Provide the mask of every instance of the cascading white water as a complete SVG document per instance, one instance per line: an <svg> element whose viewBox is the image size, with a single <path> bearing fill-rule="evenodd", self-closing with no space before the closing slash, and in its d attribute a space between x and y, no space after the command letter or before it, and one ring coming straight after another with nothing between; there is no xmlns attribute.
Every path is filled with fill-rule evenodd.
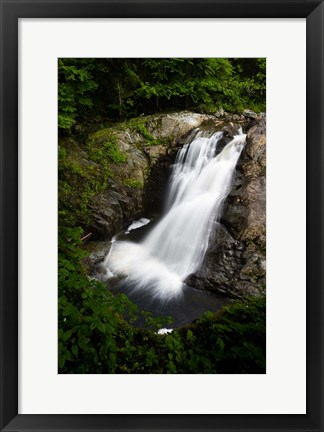
<svg viewBox="0 0 324 432"><path fill-rule="evenodd" d="M222 132L216 132L210 137L205 136L203 132L198 132L192 142L184 146L178 153L170 181L170 189L167 199L165 215L144 240L139 244L126 241L115 241L112 245L110 252L105 261L105 265L109 272L115 276L125 278L125 282L134 289L148 291L152 297L158 297L164 301L182 293L183 281L200 267L206 252L214 223L220 218L223 203L230 190L236 165L245 144L246 137L241 130L223 149L216 157L217 146L222 136Z"/></svg>

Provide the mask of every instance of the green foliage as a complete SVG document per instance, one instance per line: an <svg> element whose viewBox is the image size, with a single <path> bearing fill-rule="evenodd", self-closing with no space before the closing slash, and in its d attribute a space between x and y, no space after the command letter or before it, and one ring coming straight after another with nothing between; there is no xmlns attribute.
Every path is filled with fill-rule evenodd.
<svg viewBox="0 0 324 432"><path fill-rule="evenodd" d="M139 315L137 307L129 301L125 295L114 296L101 284L93 280L89 280L81 264L81 259L85 257L85 253L80 249L81 243L80 238L81 230L76 228L59 227L59 257L58 266L59 270L58 333L58 361L60 373L113 373L124 372L143 371L145 367L151 367L158 362L158 357L154 350L149 344L149 338L145 335L151 332L147 330L140 330L133 327L132 323L138 319ZM146 312L145 316L148 328L155 329L164 324L165 320L154 320L150 314ZM142 341L146 343L142 347L138 348ZM127 321L122 317L127 316ZM152 335L156 333L151 330Z"/></svg>
<svg viewBox="0 0 324 432"><path fill-rule="evenodd" d="M139 133L145 138L147 146L148 145L157 145L160 143L159 140L154 138L147 130L145 125L139 121L138 120L135 124L135 130Z"/></svg>
<svg viewBox="0 0 324 432"><path fill-rule="evenodd" d="M193 364L194 370L199 365L205 369L206 373L241 373L265 373L265 336L266 330L265 323L266 305L264 296L260 298L250 298L245 301L233 303L229 306L223 308L216 314L206 314L194 323L190 328L192 332L189 337L187 335L185 351L194 353L193 357L188 358L190 371ZM208 354L206 352L207 346L214 347ZM180 330L184 336L186 330Z"/></svg>
<svg viewBox="0 0 324 432"><path fill-rule="evenodd" d="M265 373L265 298L259 298L235 303L222 309L217 314L207 313L194 323L165 335L158 335L156 330L171 321L167 319L157 319L147 312L140 313L135 305L131 303L125 295L114 296L100 283L88 278L80 262L85 255L81 248L80 229L60 227L59 232L59 250L58 361L60 373ZM143 315L147 324L142 328L137 328L133 325Z"/></svg>
<svg viewBox="0 0 324 432"><path fill-rule="evenodd" d="M232 113L247 108L259 111L265 111L266 81L266 58L148 58L146 59L59 59L58 70L59 128L68 132L77 120L88 122L89 114L118 119L123 119L160 111L188 109L214 113L220 106ZM140 125L139 130L151 145L153 140Z"/></svg>
<svg viewBox="0 0 324 432"><path fill-rule="evenodd" d="M87 225L89 218L91 200L97 193L106 189L108 180L111 175L108 161L104 160L99 165L92 160L83 159L78 151L73 148L76 144L71 140L61 141L58 151L58 164L59 168L58 181L59 226L72 226L78 224ZM95 159L99 156L94 152L92 156Z"/></svg>
<svg viewBox="0 0 324 432"><path fill-rule="evenodd" d="M143 184L140 180L132 179L126 179L124 182L125 185L132 188L139 189L143 189L144 185Z"/></svg>
<svg viewBox="0 0 324 432"><path fill-rule="evenodd" d="M77 117L90 110L93 106L92 93L97 89L98 85L93 78L92 72L95 66L95 59L58 59L58 78L59 82L58 91L58 103L59 107L58 120L58 125L60 129L70 129L76 121Z"/></svg>
<svg viewBox="0 0 324 432"><path fill-rule="evenodd" d="M116 137L105 129L104 134L101 132L96 133L84 149L85 152L80 151L78 143L71 138L61 139L58 149L58 165L59 169L58 178L59 225L80 225L85 226L88 224L92 200L96 194L107 189L109 181L113 176L112 164L124 164L127 160L127 156L119 149ZM135 187L141 187L137 183Z"/></svg>
<svg viewBox="0 0 324 432"><path fill-rule="evenodd" d="M99 141L96 146L98 147L92 146L90 150L90 157L93 161L103 163L108 158L113 162L118 164L121 163L125 163L127 160L127 156L118 148L116 136L110 135L108 140L101 143ZM98 145L99 142L99 147Z"/></svg>

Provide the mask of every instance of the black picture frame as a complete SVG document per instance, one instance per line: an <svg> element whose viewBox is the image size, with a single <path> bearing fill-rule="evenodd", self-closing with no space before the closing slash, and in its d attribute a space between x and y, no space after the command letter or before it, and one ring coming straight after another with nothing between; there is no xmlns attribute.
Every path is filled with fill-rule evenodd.
<svg viewBox="0 0 324 432"><path fill-rule="evenodd" d="M0 0L1 24L1 89L1 126L0 167L1 183L0 218L1 335L0 431L188 431L312 431L324 431L323 354L324 341L323 332L324 325L323 290L323 185L324 149L323 145L324 123L323 101L324 51L324 1L312 0L200 0L133 0L64 0L35 1L27 0ZM307 234L307 413L303 415L116 415L23 415L18 413L18 197L18 18L104 18L306 18L307 28Z"/></svg>

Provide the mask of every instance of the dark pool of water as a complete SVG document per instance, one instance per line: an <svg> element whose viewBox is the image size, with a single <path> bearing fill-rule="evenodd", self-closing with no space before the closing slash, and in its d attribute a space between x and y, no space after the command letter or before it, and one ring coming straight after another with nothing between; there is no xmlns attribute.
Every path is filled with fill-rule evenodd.
<svg viewBox="0 0 324 432"><path fill-rule="evenodd" d="M138 306L140 310L151 312L154 317L161 317L171 316L173 320L171 324L164 326L167 328L175 328L183 326L195 320L203 313L208 311L215 312L230 301L222 296L215 295L206 291L202 291L185 284L183 286L182 293L177 296L167 300L152 297L150 292L129 284L126 279L117 281L112 279L107 282L108 287L114 294L122 293L126 294L130 300ZM159 220L154 220L142 227L132 231L128 234L120 233L117 237L118 240L123 240L132 241L137 243L143 240L156 224ZM145 324L143 319L139 317L138 321L134 325L141 327Z"/></svg>
<svg viewBox="0 0 324 432"><path fill-rule="evenodd" d="M115 293L125 293L132 302L139 306L139 309L151 312L154 317L172 316L172 323L164 326L167 328L175 328L183 326L195 320L203 313L209 311L214 312L218 310L223 306L229 302L226 298L212 294L208 292L195 289L187 285L183 285L182 293L177 296L167 300L159 298L152 298L149 292L143 290L133 286L128 285L126 281L119 281L109 288ZM144 324L144 320L139 318L135 326L141 326Z"/></svg>

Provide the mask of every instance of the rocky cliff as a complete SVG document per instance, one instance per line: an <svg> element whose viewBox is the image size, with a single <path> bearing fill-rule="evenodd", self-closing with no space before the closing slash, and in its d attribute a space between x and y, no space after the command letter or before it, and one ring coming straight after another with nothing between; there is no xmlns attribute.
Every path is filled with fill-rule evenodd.
<svg viewBox="0 0 324 432"><path fill-rule="evenodd" d="M257 116L249 110L241 115L231 116L225 113L219 113L215 116L186 112L143 117L102 129L89 135L83 149L82 159L86 161L88 155L95 149L107 148L109 159L109 173L106 186L93 196L90 203L91 213L87 231L92 233L91 239L107 241L99 246L90 242L89 249L94 249L92 256L93 261L100 261L111 237L132 220L149 212L160 212L170 170L178 149L185 143L192 130L198 127L214 130L224 129L224 144L234 132L233 121L240 123L247 132L247 143L239 161L232 190L226 201L222 218L215 226L215 234L200 270L188 278L187 283L199 289L204 289L231 297L243 297L250 294L257 295L265 290L266 210L266 121L264 116ZM98 157L90 162L95 170L102 162ZM106 147L112 141L114 146ZM106 154L100 153L103 159Z"/></svg>
<svg viewBox="0 0 324 432"><path fill-rule="evenodd" d="M205 258L204 264L196 274L189 277L188 283L198 288L234 297L243 297L247 295L258 295L265 291L266 278L266 119L261 119L247 131L247 143L239 161L232 190L226 201L223 215L219 223L215 224L215 234Z"/></svg>

